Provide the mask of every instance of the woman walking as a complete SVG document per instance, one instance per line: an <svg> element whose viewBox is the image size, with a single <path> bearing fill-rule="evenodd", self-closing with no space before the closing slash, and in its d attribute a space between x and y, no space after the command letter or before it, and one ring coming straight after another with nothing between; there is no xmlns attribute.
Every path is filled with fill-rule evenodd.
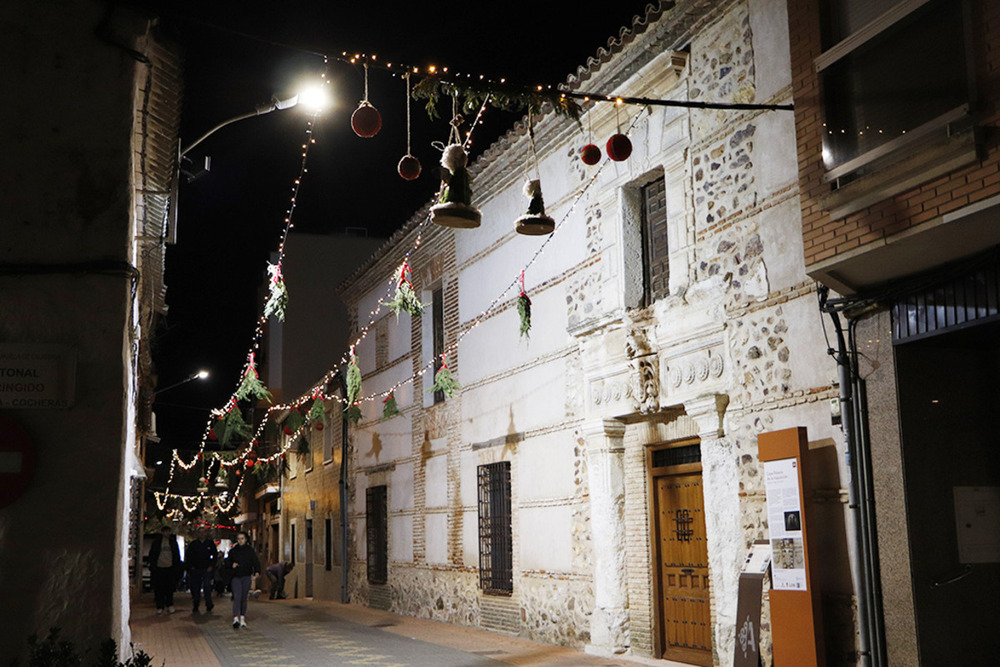
<svg viewBox="0 0 1000 667"><path fill-rule="evenodd" d="M231 587L232 591L233 629L247 626L245 616L252 575L261 573L261 567L257 554L249 542L249 535L244 531L239 531L237 535L237 544L230 549L225 562L225 567L229 569L232 574Z"/></svg>

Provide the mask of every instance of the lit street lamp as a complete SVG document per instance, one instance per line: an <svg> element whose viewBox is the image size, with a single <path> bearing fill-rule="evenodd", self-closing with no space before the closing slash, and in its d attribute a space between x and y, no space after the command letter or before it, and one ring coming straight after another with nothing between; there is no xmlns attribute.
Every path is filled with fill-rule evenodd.
<svg viewBox="0 0 1000 667"><path fill-rule="evenodd" d="M205 379L209 376L209 372L203 369L194 373L183 380L160 389L155 390L153 393L153 398L166 391L182 385L197 379Z"/></svg>

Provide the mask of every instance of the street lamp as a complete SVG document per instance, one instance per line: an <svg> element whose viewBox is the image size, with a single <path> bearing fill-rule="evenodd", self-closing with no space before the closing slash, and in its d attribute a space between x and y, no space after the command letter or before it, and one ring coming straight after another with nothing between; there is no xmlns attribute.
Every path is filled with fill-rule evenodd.
<svg viewBox="0 0 1000 667"><path fill-rule="evenodd" d="M206 379L209 375L209 371L203 369L194 373L183 380L160 389L155 390L153 393L153 398L166 391L182 385L197 379Z"/></svg>
<svg viewBox="0 0 1000 667"><path fill-rule="evenodd" d="M280 99L276 96L272 97L271 101L257 106L253 111L233 117L218 124L185 148L181 149L179 157L182 158L196 146L220 129L233 123L249 118L270 113L274 111L287 109L300 105L308 111L314 114L321 112L329 103L329 97L322 85L304 87L299 93L284 99Z"/></svg>

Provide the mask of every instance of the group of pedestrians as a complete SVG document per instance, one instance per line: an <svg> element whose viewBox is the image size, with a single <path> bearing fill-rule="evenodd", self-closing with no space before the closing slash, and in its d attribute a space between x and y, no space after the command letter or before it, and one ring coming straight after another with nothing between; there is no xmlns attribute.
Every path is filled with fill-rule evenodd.
<svg viewBox="0 0 1000 667"><path fill-rule="evenodd" d="M181 560L179 545L169 526L164 526L150 546L149 557L150 574L157 614L175 613L174 594L178 581L186 565L194 613L199 613L203 598L206 612L211 612L214 606L212 596L215 579L219 578L228 585L232 592L233 629L246 628L247 604L253 576L261 574L260 561L245 531L237 532L236 542L222 559L216 545L204 527L198 529L196 538L186 548L186 563ZM268 574L272 581L271 598L283 597L284 575L293 568L290 563L277 563L268 568Z"/></svg>

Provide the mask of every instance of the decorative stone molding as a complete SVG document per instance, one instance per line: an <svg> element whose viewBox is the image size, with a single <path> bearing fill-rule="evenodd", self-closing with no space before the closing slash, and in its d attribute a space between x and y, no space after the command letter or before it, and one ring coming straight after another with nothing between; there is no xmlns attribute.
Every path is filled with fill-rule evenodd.
<svg viewBox="0 0 1000 667"><path fill-rule="evenodd" d="M722 377L726 368L722 345L712 345L712 346L686 353L678 354L667 359L664 368L665 391L670 403L686 402L686 396L695 397L723 386Z"/></svg>
<svg viewBox="0 0 1000 667"><path fill-rule="evenodd" d="M630 360L629 365L634 385L631 392L635 409L642 414L650 414L659 411L660 407L659 395L660 391L659 378L659 359L651 354L646 356Z"/></svg>

